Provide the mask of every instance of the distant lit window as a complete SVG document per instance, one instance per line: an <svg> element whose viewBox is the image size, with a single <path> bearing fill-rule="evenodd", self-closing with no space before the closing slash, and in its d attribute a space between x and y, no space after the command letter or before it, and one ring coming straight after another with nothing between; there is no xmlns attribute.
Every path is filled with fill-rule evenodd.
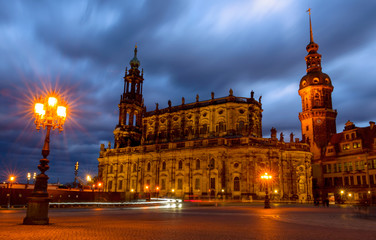
<svg viewBox="0 0 376 240"><path fill-rule="evenodd" d="M353 169L353 165L351 161L350 163L349 161L348 166L349 171L352 171Z"/></svg>
<svg viewBox="0 0 376 240"><path fill-rule="evenodd" d="M361 147L361 143L359 142L355 142L354 141L353 146L354 149L359 148Z"/></svg>
<svg viewBox="0 0 376 240"><path fill-rule="evenodd" d="M343 150L349 150L350 148L350 144L344 144L343 146Z"/></svg>

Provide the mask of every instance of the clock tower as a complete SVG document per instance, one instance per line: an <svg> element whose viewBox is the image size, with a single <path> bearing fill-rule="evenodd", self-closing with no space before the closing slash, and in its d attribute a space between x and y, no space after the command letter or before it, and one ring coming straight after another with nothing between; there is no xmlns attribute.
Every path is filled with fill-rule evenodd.
<svg viewBox="0 0 376 240"><path fill-rule="evenodd" d="M320 159L331 136L336 133L336 121L337 111L332 109L332 101L331 94L333 90L333 86L330 77L326 74L322 72L321 63L321 55L317 51L319 47L313 39L310 9L309 8L310 37L310 41L306 48L308 53L305 59L307 67L307 74L301 78L299 89L299 95L301 96L302 106L302 111L299 115L299 120L301 121L302 135L306 142L310 145L310 149L314 156L314 160Z"/></svg>

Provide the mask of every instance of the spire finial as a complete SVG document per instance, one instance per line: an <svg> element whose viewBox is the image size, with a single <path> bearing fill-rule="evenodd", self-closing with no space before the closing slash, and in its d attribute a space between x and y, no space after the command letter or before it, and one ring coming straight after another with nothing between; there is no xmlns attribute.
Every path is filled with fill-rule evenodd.
<svg viewBox="0 0 376 240"><path fill-rule="evenodd" d="M134 51L134 57L137 57L137 43L136 43Z"/></svg>
<svg viewBox="0 0 376 240"><path fill-rule="evenodd" d="M306 11L309 13L309 17L310 29L310 42L313 43L314 42L313 39L312 29L311 18L311 8L310 8Z"/></svg>

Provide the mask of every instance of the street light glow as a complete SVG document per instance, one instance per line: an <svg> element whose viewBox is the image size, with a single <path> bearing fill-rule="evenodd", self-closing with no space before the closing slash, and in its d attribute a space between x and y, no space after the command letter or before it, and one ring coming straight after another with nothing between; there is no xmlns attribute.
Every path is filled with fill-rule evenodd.
<svg viewBox="0 0 376 240"><path fill-rule="evenodd" d="M88 183L89 182L92 180L90 175L87 175L86 179Z"/></svg>
<svg viewBox="0 0 376 240"><path fill-rule="evenodd" d="M63 117L65 120L66 116L66 107L62 106L58 106L57 109L57 114L59 117Z"/></svg>
<svg viewBox="0 0 376 240"><path fill-rule="evenodd" d="M9 182L13 182L15 179L15 177L14 176L10 176L9 180L11 181Z"/></svg>
<svg viewBox="0 0 376 240"><path fill-rule="evenodd" d="M48 100L48 104L50 107L54 107L57 103L57 99L54 97L49 97Z"/></svg>

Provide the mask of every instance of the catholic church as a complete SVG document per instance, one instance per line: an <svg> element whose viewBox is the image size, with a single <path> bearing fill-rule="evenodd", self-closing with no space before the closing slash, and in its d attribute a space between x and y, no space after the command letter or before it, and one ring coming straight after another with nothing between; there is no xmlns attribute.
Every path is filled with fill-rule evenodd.
<svg viewBox="0 0 376 240"><path fill-rule="evenodd" d="M302 129L302 139L294 138L293 134L286 140L281 132L277 138L277 130L273 127L269 138L264 138L262 131L262 109L261 96L257 100L252 90L249 97L235 96L231 88L228 95L217 98L212 91L210 99L201 100L198 94L195 102L186 103L183 97L180 104L174 106L168 100L168 107L160 110L157 103L155 109L148 111L144 105L143 92L144 77L137 54L137 45L134 51L134 56L130 62L130 68L125 70L124 83L119 102L119 118L114 130L114 146L101 144L99 156L98 177L103 183L105 192L120 192L124 199L144 198L148 196L162 196L186 199L263 199L268 189L272 200L298 200L303 202L313 199L314 194L323 194L321 188L319 192L313 193L313 185L323 186L322 160L332 137L336 134L336 110L333 110L331 94L333 87L330 77L321 71L321 55L317 53L318 44L314 43L310 17L310 41L306 48L308 54L305 58L307 66L306 75L301 79L298 92L302 102L302 111L299 115ZM266 183L261 177L265 172L273 177Z"/></svg>

